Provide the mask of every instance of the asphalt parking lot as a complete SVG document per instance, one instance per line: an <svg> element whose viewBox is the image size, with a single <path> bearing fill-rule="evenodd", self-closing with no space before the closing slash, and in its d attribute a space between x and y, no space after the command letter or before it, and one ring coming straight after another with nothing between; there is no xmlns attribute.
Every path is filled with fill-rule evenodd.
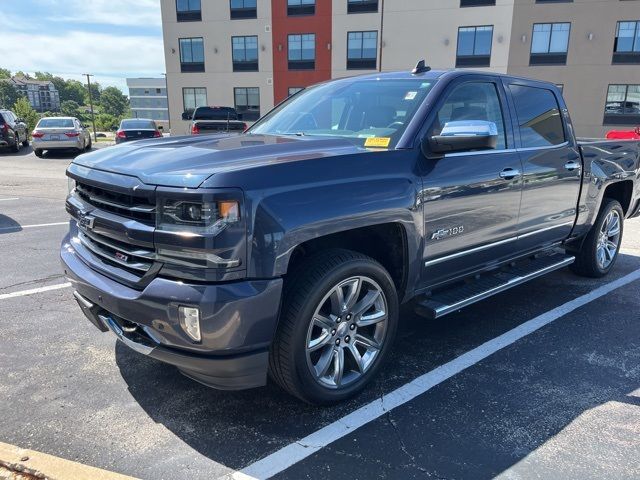
<svg viewBox="0 0 640 480"><path fill-rule="evenodd" d="M81 314L62 275L57 253L68 220L63 206L68 184L63 172L73 156L60 154L37 159L29 149L16 154L0 152L0 440L131 476L149 479L261 478L269 472L279 479L483 479L488 478L519 479L639 479L640 473L640 219L627 222L622 254L611 277L599 280L583 279L564 269L439 320L426 321L405 307L395 353L377 381L357 399L336 407L319 409L299 403L273 385L240 393L210 390L180 375L176 370L129 350L109 334L101 334ZM519 327L532 319L542 322L539 329L523 334ZM419 388L406 384L422 378Z"/></svg>

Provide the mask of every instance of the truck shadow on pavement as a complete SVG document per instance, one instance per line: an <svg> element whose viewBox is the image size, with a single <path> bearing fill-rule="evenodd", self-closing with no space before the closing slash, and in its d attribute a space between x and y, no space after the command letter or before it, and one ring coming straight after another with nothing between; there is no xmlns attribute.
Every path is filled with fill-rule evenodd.
<svg viewBox="0 0 640 480"><path fill-rule="evenodd" d="M444 478L491 478L518 463L557 435L583 413L608 402L624 400L638 408L640 404L627 395L640 386L640 327L637 317L637 305L637 294L624 296L612 307L602 299L569 315L474 366L357 431L358 441L342 439L318 452L333 452L331 460L324 459L316 478L352 478L354 466L342 468L340 462L370 464L372 478L424 478L425 470ZM435 322L416 316L410 305L403 308L396 346L390 361L377 380L355 400L329 408L316 408L297 401L270 382L267 387L241 392L221 392L204 387L182 376L176 369L135 353L118 342L115 351L117 364L132 396L154 421L162 424L188 445L221 465L238 470L336 420L363 405L532 318L599 287L640 267L640 258L622 255L615 275L603 281L580 278L565 270L516 288ZM296 465L281 478L304 478L305 469ZM579 454L584 445L573 445ZM616 367L624 360L625 370ZM329 461L332 471L323 469Z"/></svg>
<svg viewBox="0 0 640 480"><path fill-rule="evenodd" d="M16 221L10 217L2 214L0 214L0 235L22 231L22 226Z"/></svg>

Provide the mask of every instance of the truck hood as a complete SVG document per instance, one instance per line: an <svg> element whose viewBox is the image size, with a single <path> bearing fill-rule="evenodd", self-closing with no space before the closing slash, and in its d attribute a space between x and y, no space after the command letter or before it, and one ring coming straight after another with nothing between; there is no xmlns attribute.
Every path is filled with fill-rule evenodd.
<svg viewBox="0 0 640 480"><path fill-rule="evenodd" d="M102 149L79 156L74 160L75 164L104 171L132 176L147 184L162 186L196 188L212 175L224 171L246 169L271 164L307 160L330 156L360 153L365 150L344 139L285 136L255 135L228 135L170 137L160 139L136 141Z"/></svg>

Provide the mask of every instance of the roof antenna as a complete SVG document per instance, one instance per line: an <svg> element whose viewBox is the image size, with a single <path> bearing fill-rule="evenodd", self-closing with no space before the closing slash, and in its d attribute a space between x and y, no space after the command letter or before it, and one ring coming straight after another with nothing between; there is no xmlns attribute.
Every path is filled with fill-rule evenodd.
<svg viewBox="0 0 640 480"><path fill-rule="evenodd" d="M412 70L412 74L414 75L418 74L425 73L431 70L431 67L427 66L425 60L423 59L417 63L416 67Z"/></svg>

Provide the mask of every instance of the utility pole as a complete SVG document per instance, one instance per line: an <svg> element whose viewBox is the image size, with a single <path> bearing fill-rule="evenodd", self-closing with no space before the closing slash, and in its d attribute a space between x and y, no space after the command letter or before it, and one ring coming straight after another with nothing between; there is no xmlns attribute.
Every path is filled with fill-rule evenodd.
<svg viewBox="0 0 640 480"><path fill-rule="evenodd" d="M167 73L164 73L161 75L164 75L165 79L165 86L167 102L168 126L169 128L169 133L171 133L171 120L170 115L169 96L167 75Z"/></svg>
<svg viewBox="0 0 640 480"><path fill-rule="evenodd" d="M91 110L92 122L94 137L94 141L97 142L97 136L95 122L95 118L93 106L92 101L92 94L91 90L90 77L94 76L93 75L89 74L84 74L87 78L87 82L89 94L90 110Z"/></svg>
<svg viewBox="0 0 640 480"><path fill-rule="evenodd" d="M382 73L383 49L384 43L383 39L384 25L384 0L381 0L380 11L381 9L380 16L380 45L379 60L379 64L378 71Z"/></svg>

